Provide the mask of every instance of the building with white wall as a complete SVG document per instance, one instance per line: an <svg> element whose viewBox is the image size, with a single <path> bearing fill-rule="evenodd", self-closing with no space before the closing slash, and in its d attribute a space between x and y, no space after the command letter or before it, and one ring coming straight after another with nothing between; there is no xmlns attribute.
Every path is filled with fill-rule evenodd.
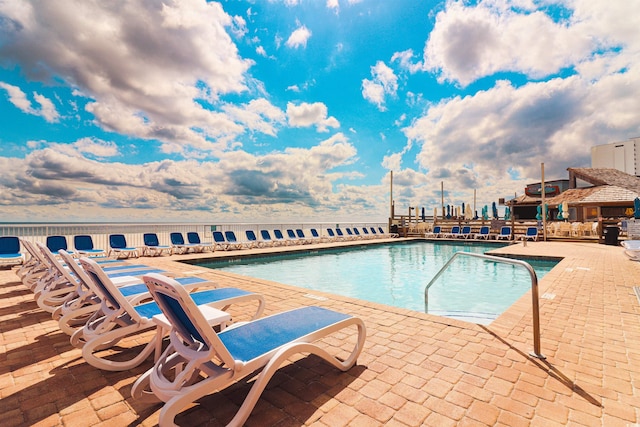
<svg viewBox="0 0 640 427"><path fill-rule="evenodd" d="M640 176L640 136L624 141L595 146L591 148L592 168L609 168L616 169L631 175Z"/></svg>

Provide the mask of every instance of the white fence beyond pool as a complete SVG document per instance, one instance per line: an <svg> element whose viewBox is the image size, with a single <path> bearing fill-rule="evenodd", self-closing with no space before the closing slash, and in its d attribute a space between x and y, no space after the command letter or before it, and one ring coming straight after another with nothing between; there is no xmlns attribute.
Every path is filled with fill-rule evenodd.
<svg viewBox="0 0 640 427"><path fill-rule="evenodd" d="M371 222L373 223L288 223L222 223L214 224L192 223L166 223L162 224L152 223L0 223L0 236L16 236L34 241L45 243L47 236L61 235L66 237L70 249L73 249L73 237L77 235L90 235L96 248L109 248L108 235L113 234L124 234L129 246L139 247L143 245L143 233L156 233L161 244L170 244L170 232L181 232L186 236L186 232L198 232L202 240L212 241L212 231L233 231L239 240L245 240L245 230L253 230L256 234L263 229L271 230L278 229L282 230L299 228L306 230L313 228L317 229L319 233L326 234L326 228L345 227L381 227L386 231L387 223Z"/></svg>

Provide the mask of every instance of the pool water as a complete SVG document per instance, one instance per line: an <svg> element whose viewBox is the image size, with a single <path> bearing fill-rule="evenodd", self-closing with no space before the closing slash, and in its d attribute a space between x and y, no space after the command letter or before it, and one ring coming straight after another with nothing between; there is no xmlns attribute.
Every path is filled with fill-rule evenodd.
<svg viewBox="0 0 640 427"><path fill-rule="evenodd" d="M526 268L469 257L458 257L429 289L428 307L425 307L424 288L445 263L458 251L483 253L496 248L496 244L435 242L412 242L362 246L355 249L339 249L300 254L288 254L243 260L207 262L199 265L220 270L309 289L322 291L402 308L487 324L491 322L531 288L531 278ZM526 260L532 265L539 279L556 265L558 261L536 260Z"/></svg>

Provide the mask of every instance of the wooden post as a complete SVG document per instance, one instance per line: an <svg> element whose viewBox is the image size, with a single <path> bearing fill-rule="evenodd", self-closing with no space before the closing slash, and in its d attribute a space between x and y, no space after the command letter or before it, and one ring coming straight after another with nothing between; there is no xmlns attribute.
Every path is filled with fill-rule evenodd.
<svg viewBox="0 0 640 427"><path fill-rule="evenodd" d="M543 234L543 241L546 241L546 217L545 200L546 188L545 184L544 167L544 163L541 163L541 210L542 214Z"/></svg>

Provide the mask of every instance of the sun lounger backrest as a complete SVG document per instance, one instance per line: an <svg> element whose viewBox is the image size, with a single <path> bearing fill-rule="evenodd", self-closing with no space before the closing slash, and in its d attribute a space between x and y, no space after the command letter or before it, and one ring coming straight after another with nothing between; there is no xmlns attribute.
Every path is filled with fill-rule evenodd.
<svg viewBox="0 0 640 427"><path fill-rule="evenodd" d="M315 228L311 228L313 229L310 229L311 235L315 238L319 238L320 236L318 232Z"/></svg>
<svg viewBox="0 0 640 427"><path fill-rule="evenodd" d="M159 240L156 233L146 233L143 235L143 239L144 245L149 246L159 246Z"/></svg>
<svg viewBox="0 0 640 427"><path fill-rule="evenodd" d="M64 250L68 249L66 237L59 235L54 236L48 236L46 239L46 245L49 250L53 253L57 253L60 249Z"/></svg>
<svg viewBox="0 0 640 427"><path fill-rule="evenodd" d="M260 230L260 232L262 239L266 241L270 241L271 239L271 237L269 232L270 231L262 229L264 230Z"/></svg>
<svg viewBox="0 0 640 427"><path fill-rule="evenodd" d="M287 236L291 239L297 239L297 237L294 230L292 229L287 229L286 232L287 232Z"/></svg>
<svg viewBox="0 0 640 427"><path fill-rule="evenodd" d="M132 305L116 287L108 276L96 262L88 258L80 258L80 264L94 284L101 295L97 295L106 300L114 311L120 311L127 314L133 322L142 322L142 317ZM103 305L103 311L105 309Z"/></svg>
<svg viewBox="0 0 640 427"><path fill-rule="evenodd" d="M335 233L334 233L333 229L329 228L327 228L327 232L330 237L335 237Z"/></svg>
<svg viewBox="0 0 640 427"><path fill-rule="evenodd" d="M274 235L276 239L283 240L284 238L283 234L282 234L281 230L277 229L274 229Z"/></svg>
<svg viewBox="0 0 640 427"><path fill-rule="evenodd" d="M257 238L253 230L246 230L245 233L247 237L247 240L252 241L256 241L257 239Z"/></svg>
<svg viewBox="0 0 640 427"><path fill-rule="evenodd" d="M220 231L214 231L213 234L214 241L217 243L223 243L225 242L225 238L223 233Z"/></svg>
<svg viewBox="0 0 640 427"><path fill-rule="evenodd" d="M200 244L201 242L199 235L197 232L187 232L187 241L192 244Z"/></svg>
<svg viewBox="0 0 640 427"><path fill-rule="evenodd" d="M90 235L78 235L74 236L74 248L77 250L93 250L94 246L92 238Z"/></svg>
<svg viewBox="0 0 640 427"><path fill-rule="evenodd" d="M211 351L215 352L228 367L233 369L235 362L212 328L208 324L202 313L188 294L179 284L172 279L158 274L143 275L143 279L154 299L163 313L172 324L172 334L177 334L184 343L186 352L201 351L207 353ZM203 348L198 344L204 344Z"/></svg>
<svg viewBox="0 0 640 427"><path fill-rule="evenodd" d="M111 248L118 249L122 249L127 247L127 245L125 237L123 234L111 234L109 237L109 243Z"/></svg>
<svg viewBox="0 0 640 427"><path fill-rule="evenodd" d="M118 309L122 308L121 302L110 290L103 279L99 275L98 270L100 267L92 261L81 257L80 262L88 277L92 282L100 293L99 297L106 299L113 308Z"/></svg>
<svg viewBox="0 0 640 427"><path fill-rule="evenodd" d="M184 245L185 243L182 233L178 232L171 232L170 235L171 244L176 245Z"/></svg>
<svg viewBox="0 0 640 427"><path fill-rule="evenodd" d="M237 241L237 239L234 232L232 231L227 231L224 233L227 241L228 242L236 243Z"/></svg>
<svg viewBox="0 0 640 427"><path fill-rule="evenodd" d="M20 252L20 242L18 237L14 236L4 236L0 238L0 254L16 254Z"/></svg>

